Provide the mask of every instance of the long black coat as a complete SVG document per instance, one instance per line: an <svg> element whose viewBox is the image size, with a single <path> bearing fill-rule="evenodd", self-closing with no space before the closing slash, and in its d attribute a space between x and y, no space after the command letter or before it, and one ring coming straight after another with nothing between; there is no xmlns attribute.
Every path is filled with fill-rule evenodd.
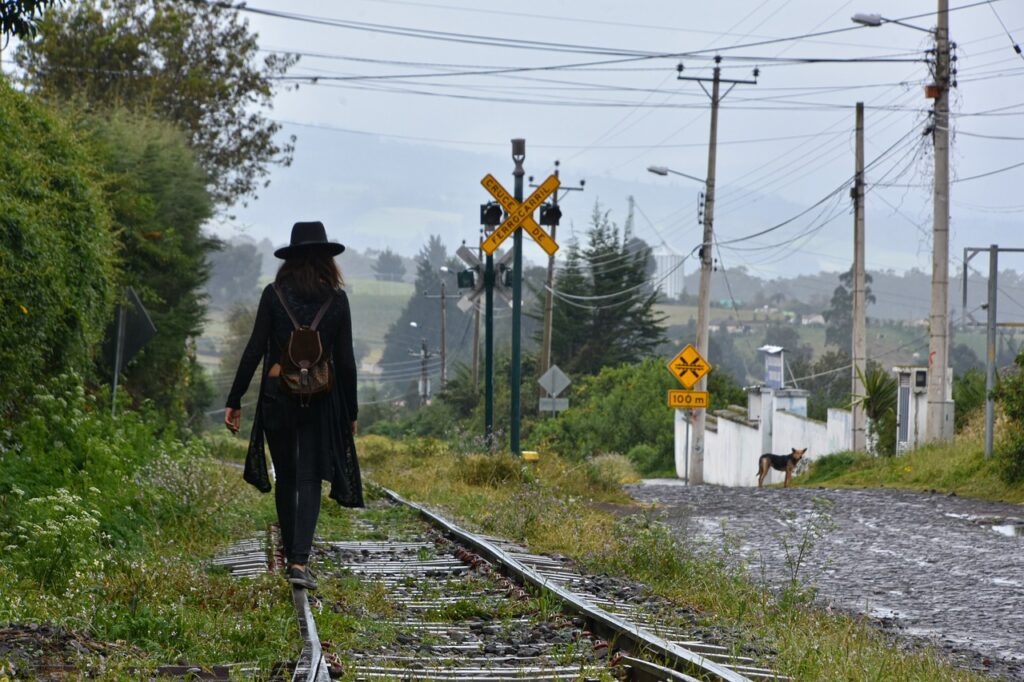
<svg viewBox="0 0 1024 682"><path fill-rule="evenodd" d="M279 362L293 327L289 317L274 291L271 284L263 290L251 336L243 353L226 406L237 408L261 359L263 364L258 404L255 411L243 478L262 492L269 492L271 488L264 446L268 437L273 442L294 442L295 410L312 410L311 419L303 419L306 428L315 428L318 441L318 465L322 479L331 482L330 497L343 506L362 507L363 503L360 474L351 423L359 418L350 310L346 293L339 290L331 294L334 300L318 327L325 350L329 352L334 374L334 386L328 394L314 398L306 408L289 396L274 396L267 393L267 374L270 367ZM325 299L305 298L285 284L280 286L290 309L300 324L310 324Z"/></svg>

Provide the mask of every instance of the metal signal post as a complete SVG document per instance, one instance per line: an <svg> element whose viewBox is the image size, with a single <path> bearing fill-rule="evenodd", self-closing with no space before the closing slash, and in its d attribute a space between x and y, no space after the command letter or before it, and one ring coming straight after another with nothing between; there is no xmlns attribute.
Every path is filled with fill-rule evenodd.
<svg viewBox="0 0 1024 682"><path fill-rule="evenodd" d="M521 229L516 229L513 235L514 245L514 261L512 277L513 302L512 339L510 448L513 454L520 455L521 383L521 325L522 303L522 252L523 242ZM512 140L512 158L514 162L514 199L521 203L523 199L523 183L525 172L522 165L525 158L525 139L517 138Z"/></svg>

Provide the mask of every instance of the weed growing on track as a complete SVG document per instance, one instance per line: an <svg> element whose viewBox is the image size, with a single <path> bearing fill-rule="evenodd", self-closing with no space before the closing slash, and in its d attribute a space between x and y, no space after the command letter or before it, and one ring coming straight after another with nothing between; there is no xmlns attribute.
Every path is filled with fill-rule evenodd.
<svg viewBox="0 0 1024 682"><path fill-rule="evenodd" d="M934 682L983 680L980 676L951 667L932 650L908 651L892 642L865 620L811 606L810 595L795 578L789 598L775 595L750 580L745 566L727 553L684 541L660 520L657 510L631 506L632 515L616 517L605 508L623 509L632 502L620 489L595 484L580 464L572 465L545 453L537 465L524 465L506 455L473 455L493 460L491 468L507 472L511 463L519 464L521 474L507 474L501 484L472 482L480 477L464 475L468 456L449 451L432 441L428 458L418 453L420 442L398 442L379 437L361 438L361 455L366 470L375 481L442 510L471 528L526 542L533 550L557 552L573 557L589 572L623 576L649 585L654 592L697 614L698 625L724 633L737 650L742 643L764 653L764 662L780 672L801 680L916 680ZM792 570L796 578L816 539L828 531L828 510L821 509L814 519L802 519L804 533L791 541ZM489 466L473 459L472 467L479 469Z"/></svg>

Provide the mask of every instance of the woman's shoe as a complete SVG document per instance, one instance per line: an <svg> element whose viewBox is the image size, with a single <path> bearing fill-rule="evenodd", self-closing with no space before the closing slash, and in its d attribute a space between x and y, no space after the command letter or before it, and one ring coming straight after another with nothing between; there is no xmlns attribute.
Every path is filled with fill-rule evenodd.
<svg viewBox="0 0 1024 682"><path fill-rule="evenodd" d="M302 568L296 566L292 566L287 569L286 578L288 582L295 586L303 587L308 590L316 590L318 586L315 577L308 567Z"/></svg>

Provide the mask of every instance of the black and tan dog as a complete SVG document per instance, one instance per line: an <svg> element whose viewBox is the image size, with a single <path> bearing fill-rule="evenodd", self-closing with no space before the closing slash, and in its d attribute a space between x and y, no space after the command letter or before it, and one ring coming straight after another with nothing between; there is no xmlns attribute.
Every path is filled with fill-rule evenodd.
<svg viewBox="0 0 1024 682"><path fill-rule="evenodd" d="M764 480L771 469L785 472L785 476L784 487L788 487L795 469L800 460L806 452L808 448L800 449L792 448L789 455L764 454L759 458L758 487L762 487Z"/></svg>

